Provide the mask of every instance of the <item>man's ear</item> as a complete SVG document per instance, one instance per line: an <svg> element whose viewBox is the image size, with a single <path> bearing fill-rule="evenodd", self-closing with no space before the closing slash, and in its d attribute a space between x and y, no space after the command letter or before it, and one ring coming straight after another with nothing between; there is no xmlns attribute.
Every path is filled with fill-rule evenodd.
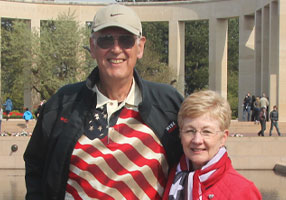
<svg viewBox="0 0 286 200"><path fill-rule="evenodd" d="M95 59L95 43L93 38L91 36L90 39L90 53L92 58Z"/></svg>
<svg viewBox="0 0 286 200"><path fill-rule="evenodd" d="M146 40L146 39L143 35L139 40L138 48L137 57L139 59L141 59L143 57L145 44Z"/></svg>

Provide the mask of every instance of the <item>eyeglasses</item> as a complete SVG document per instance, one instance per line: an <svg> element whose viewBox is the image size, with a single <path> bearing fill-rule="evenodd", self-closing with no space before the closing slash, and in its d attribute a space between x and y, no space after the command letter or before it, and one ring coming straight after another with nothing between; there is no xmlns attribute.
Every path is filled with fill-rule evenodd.
<svg viewBox="0 0 286 200"><path fill-rule="evenodd" d="M116 39L118 41L118 45L123 49L128 49L133 47L135 43L135 40L139 37L132 35L121 35L117 37L115 37L112 35L102 35L96 38L96 43L100 48L104 49L108 49L113 47Z"/></svg>
<svg viewBox="0 0 286 200"><path fill-rule="evenodd" d="M220 132L223 132L221 131L215 131L207 129L201 130L199 131L195 129L189 128L191 129L181 130L181 132L182 134L193 137L197 134L195 133L200 133L203 138L209 138Z"/></svg>

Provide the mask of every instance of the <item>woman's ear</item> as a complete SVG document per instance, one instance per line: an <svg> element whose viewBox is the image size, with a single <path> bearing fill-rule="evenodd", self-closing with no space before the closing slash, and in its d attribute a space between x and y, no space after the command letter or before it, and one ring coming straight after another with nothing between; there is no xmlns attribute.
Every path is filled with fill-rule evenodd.
<svg viewBox="0 0 286 200"><path fill-rule="evenodd" d="M227 129L223 131L222 139L221 144L221 146L225 146L229 133L229 130Z"/></svg>

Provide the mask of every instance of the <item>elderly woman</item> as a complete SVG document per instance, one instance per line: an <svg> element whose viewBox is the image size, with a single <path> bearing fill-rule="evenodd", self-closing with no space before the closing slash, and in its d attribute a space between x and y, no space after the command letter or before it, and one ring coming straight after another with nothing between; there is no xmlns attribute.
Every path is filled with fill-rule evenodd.
<svg viewBox="0 0 286 200"><path fill-rule="evenodd" d="M253 183L242 176L232 166L231 161L226 151L225 144L229 133L228 129L231 121L231 110L227 101L214 91L207 90L194 93L187 97L182 104L178 116L178 121L180 128L181 143L183 147L184 153L177 167L172 169L169 176L167 185L163 199L176 200L205 200L209 199L230 200L253 200L262 199L261 194Z"/></svg>

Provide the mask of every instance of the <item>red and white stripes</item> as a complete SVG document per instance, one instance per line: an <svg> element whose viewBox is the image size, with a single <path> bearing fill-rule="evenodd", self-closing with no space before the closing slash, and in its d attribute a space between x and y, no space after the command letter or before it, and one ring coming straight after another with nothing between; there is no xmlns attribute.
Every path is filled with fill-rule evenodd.
<svg viewBox="0 0 286 200"><path fill-rule="evenodd" d="M97 139L91 140L84 135L78 141L72 154L70 168L69 178L66 190L66 199L86 200L91 199L114 199L119 200L124 199L128 199L132 200L137 199L161 199L166 181L168 166L166 159L165 151L158 138L148 126L144 124L137 110L131 109L123 108L115 126L109 128L108 132L108 136L102 139Z"/></svg>

